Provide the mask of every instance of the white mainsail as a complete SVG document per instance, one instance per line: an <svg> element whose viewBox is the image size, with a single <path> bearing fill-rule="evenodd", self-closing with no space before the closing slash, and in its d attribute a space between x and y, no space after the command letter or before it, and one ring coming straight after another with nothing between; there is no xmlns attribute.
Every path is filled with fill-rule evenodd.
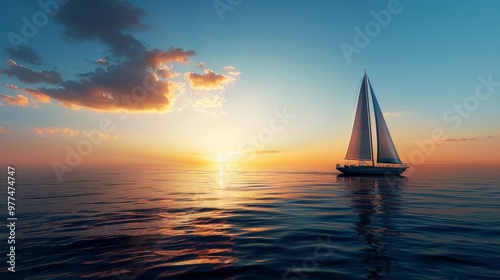
<svg viewBox="0 0 500 280"><path fill-rule="evenodd" d="M351 160L372 160L372 152L370 127L368 95L367 75L365 73L360 89L355 118L351 136L346 156L346 159Z"/></svg>
<svg viewBox="0 0 500 280"><path fill-rule="evenodd" d="M391 137L386 123L370 82L365 72L365 74L361 85L353 128L346 156L346 160L359 160L363 161L368 160L373 160L373 154L371 134L370 112L369 101L369 90L371 93L371 98L373 103L377 138L377 163L387 163L400 164L402 163L399 157Z"/></svg>

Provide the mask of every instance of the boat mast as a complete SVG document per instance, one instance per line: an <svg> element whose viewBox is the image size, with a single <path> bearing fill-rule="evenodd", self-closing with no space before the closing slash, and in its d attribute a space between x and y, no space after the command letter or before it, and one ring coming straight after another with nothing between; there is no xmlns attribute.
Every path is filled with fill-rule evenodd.
<svg viewBox="0 0 500 280"><path fill-rule="evenodd" d="M365 85L366 103L368 115L369 126L369 130L370 146L372 162L372 166L375 166L374 163L373 141L372 134L372 129L370 112L369 99L369 95L368 93L369 89L368 78L366 74L366 68L363 70L365 71L365 75L364 79Z"/></svg>

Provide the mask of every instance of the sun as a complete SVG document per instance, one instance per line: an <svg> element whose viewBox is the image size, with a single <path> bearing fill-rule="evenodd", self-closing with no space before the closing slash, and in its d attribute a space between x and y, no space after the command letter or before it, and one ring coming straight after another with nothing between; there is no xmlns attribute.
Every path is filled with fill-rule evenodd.
<svg viewBox="0 0 500 280"><path fill-rule="evenodd" d="M224 154L220 154L215 157L215 163L217 163L219 165L224 164L228 161L228 157Z"/></svg>
<svg viewBox="0 0 500 280"><path fill-rule="evenodd" d="M230 151L228 152L222 153L215 156L214 161L214 162L217 166L220 172L222 172L227 169L234 169L234 166L239 164L240 161L244 160L243 156L245 152L237 151Z"/></svg>
<svg viewBox="0 0 500 280"><path fill-rule="evenodd" d="M246 153L242 151L230 151L228 152L223 153L216 155L214 161L218 164L225 164L231 162L239 161L243 159L243 155Z"/></svg>

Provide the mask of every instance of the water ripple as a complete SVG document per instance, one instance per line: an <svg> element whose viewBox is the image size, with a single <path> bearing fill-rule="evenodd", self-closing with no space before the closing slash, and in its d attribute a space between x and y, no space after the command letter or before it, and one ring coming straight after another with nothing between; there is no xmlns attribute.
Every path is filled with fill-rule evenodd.
<svg viewBox="0 0 500 280"><path fill-rule="evenodd" d="M246 279L496 279L499 273L500 229L498 175L497 170L471 172L421 167L411 178L343 177L331 172L245 172L232 174L229 183L220 185L215 171L146 169L140 173L134 172L132 167L82 168L69 175L63 186L41 169L24 170L18 194L20 205L17 247L19 269L15 275L23 279Z"/></svg>

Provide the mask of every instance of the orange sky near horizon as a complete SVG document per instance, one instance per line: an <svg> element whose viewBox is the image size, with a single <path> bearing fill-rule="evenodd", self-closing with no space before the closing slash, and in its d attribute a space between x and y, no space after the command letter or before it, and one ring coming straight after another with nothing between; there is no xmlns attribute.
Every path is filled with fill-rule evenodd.
<svg viewBox="0 0 500 280"><path fill-rule="evenodd" d="M231 149L223 150L219 148L211 149L205 146L203 151L196 147L187 147L174 150L147 141L141 142L128 142L123 139L106 139L98 145L89 145L90 141L80 135L80 137L65 138L61 137L40 137L11 141L4 141L2 145L11 147L3 152L1 162L8 164L51 164L55 162L68 165L95 164L164 164L184 168L210 168L219 164L221 156L225 158L227 162L232 162L242 169L266 169L279 170L289 168L300 170L332 170L335 164L343 161L347 144L335 139L324 139L315 141L311 139L282 149L276 144L258 151L254 150L244 152ZM413 141L409 140L395 141L401 159L414 165L427 164L500 164L498 156L500 149L500 142L499 138L446 141L434 141L431 146L430 138L423 137ZM423 144L417 145L416 141Z"/></svg>

